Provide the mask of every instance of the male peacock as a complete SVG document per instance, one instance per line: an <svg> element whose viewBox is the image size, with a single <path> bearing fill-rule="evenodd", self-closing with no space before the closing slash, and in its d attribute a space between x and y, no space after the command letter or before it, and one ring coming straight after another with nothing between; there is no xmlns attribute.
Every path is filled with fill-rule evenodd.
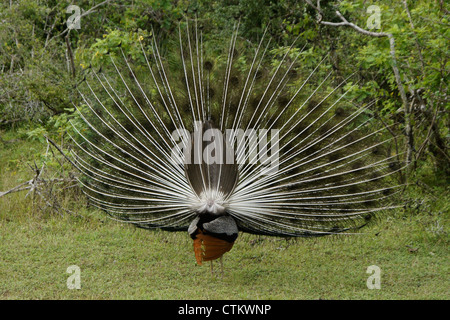
<svg viewBox="0 0 450 320"><path fill-rule="evenodd" d="M145 228L159 228L172 231L187 230L194 241L194 250L197 263L217 259L231 249L239 231L263 235L307 237L356 232L378 213L396 207L394 199L401 189L392 176L403 168L398 156L392 149L394 136L385 134L386 127L377 127L372 115L373 102L359 105L348 97L357 84L354 74L347 78L333 77L333 71L326 68L327 57L320 58L314 68L307 70L306 61L316 58L297 40L289 47L270 49L271 40L265 32L255 46L240 38L237 23L226 48L222 49L224 40L206 32L197 20L186 19L179 24L176 36L166 38L161 46L154 36L136 39L141 53L129 53L120 45L110 53L101 70L90 73L78 88L83 103L76 107L85 123L84 127L75 126L73 161L82 173L81 183L92 204L105 211L112 217Z"/></svg>

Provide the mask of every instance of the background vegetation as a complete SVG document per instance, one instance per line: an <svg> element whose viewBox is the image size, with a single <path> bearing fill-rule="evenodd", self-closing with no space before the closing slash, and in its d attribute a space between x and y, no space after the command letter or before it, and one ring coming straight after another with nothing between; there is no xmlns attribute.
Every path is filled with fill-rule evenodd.
<svg viewBox="0 0 450 320"><path fill-rule="evenodd" d="M280 299L399 298L444 299L449 297L448 239L450 161L448 143L450 138L448 88L450 62L448 49L450 34L448 5L443 0L361 1L228 0L224 1L130 0L117 1L85 0L74 1L32 0L1 0L0 5L0 174L0 285L0 298L200 298L271 298ZM72 105L79 100L73 86L81 80L89 66L100 66L106 52L114 51L119 43L133 53L137 37L153 33L163 43L165 35L176 32L176 23L186 13L209 19L219 40L237 19L241 19L240 34L255 42L266 27L274 40L272 50L288 45L296 36L310 44L308 64L315 65L319 56L330 53L325 68L334 68L339 75L355 71L364 82L352 94L362 100L377 98L377 121L388 123L396 122L407 143L398 145L411 165L405 177L410 185L404 193L405 207L358 237L309 240L288 240L243 235L226 259L224 277L212 277L206 268L195 268L190 240L186 235L140 230L113 223L88 206L74 181L75 174L70 165L57 149L70 150L69 120L77 118ZM65 269L74 263L82 268L82 290L67 290ZM365 283L367 265L379 265L383 272L381 290L368 290ZM65 12L70 3L82 8L81 28L70 30L65 22L74 12ZM366 11L372 4L380 7L380 28L371 28L373 12ZM211 283L203 292L196 291L193 282Z"/></svg>

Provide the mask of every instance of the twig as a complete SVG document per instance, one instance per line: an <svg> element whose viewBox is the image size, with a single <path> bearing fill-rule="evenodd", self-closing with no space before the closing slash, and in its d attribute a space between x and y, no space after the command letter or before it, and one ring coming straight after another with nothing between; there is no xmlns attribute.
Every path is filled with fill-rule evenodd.
<svg viewBox="0 0 450 320"><path fill-rule="evenodd" d="M409 19L412 32L414 34L416 46L418 51L419 59L421 63L422 79L424 75L424 62L421 47L417 36L411 14L408 7L407 0L403 0L403 4L405 8L406 13L407 13Z"/></svg>
<svg viewBox="0 0 450 320"><path fill-rule="evenodd" d="M433 128L437 116L438 110L438 108L436 108L430 125L428 130L427 135L423 143L420 147L417 153L416 157L416 161L419 159L422 152L428 141L431 136L431 132Z"/></svg>
<svg viewBox="0 0 450 320"><path fill-rule="evenodd" d="M44 136L50 144L51 144L63 155L65 159L71 163L75 168L79 170L78 166L65 154L55 142L48 137L49 136L44 135Z"/></svg>
<svg viewBox="0 0 450 320"><path fill-rule="evenodd" d="M67 48L67 53L69 57L70 64L72 76L72 78L75 78L76 76L76 70L74 60L73 52L70 43L70 38L69 40L70 33L70 29L65 38L65 40Z"/></svg>
<svg viewBox="0 0 450 320"><path fill-rule="evenodd" d="M0 197L15 192L29 190L25 197L26 199L32 192L33 196L33 207L35 204L34 200L36 195L46 204L45 208L50 208L62 216L64 211L73 214L77 214L60 205L57 199L53 194L53 185L63 183L61 190L64 190L70 187L74 187L73 183L78 180L70 178L67 179L62 177L47 179L43 178L43 174L45 170L45 161L40 168L34 161L34 165L29 165L30 169L36 174L33 178L14 187L9 190L0 193ZM67 160L73 164L72 162L52 140L47 137L47 149L45 155L49 155L50 144L54 146Z"/></svg>

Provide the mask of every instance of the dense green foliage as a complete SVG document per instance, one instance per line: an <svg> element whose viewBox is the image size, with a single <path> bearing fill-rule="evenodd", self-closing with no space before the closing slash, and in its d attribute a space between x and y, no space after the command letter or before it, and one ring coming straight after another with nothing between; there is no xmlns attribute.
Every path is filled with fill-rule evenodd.
<svg viewBox="0 0 450 320"><path fill-rule="evenodd" d="M205 27L212 29L219 40L227 37L235 22L240 18L240 34L255 43L267 27L273 39L272 51L291 44L297 35L300 43L309 42L307 63L315 65L324 54L329 53L326 67L331 67L344 76L350 72L356 72L362 83L352 94L360 100L377 99L377 107L382 120L387 124L397 123L396 127L400 132L408 123L411 127L410 146L415 169L425 166L432 167L438 178L449 174L448 129L448 73L450 64L448 50L449 27L448 12L443 1L398 1L387 4L370 1L322 1L321 14L306 1L257 1L253 0L231 1L156 1L152 0L114 1L76 1L81 10L80 29L69 30L67 21L74 11L65 11L72 2L66 1L10 1L0 3L0 123L6 131L12 125L22 127L29 136L43 140L43 133L63 133L66 128L62 125L74 110L71 102L79 103L79 98L72 86L84 78L84 72L91 66L101 66L107 52L114 53L120 43L131 55L139 50L138 37L144 38L154 33L162 44L166 35L177 31L177 23L186 14L198 16L200 20L210 21ZM387 38L364 35L347 26L326 26L319 21L340 22L335 10L340 11L348 21L368 31L391 33L395 39L396 60L407 102L402 100L392 67L393 62ZM380 13L379 29L369 30L373 12L367 9L372 5L377 5ZM409 108L408 117L404 115L405 102ZM398 149L408 148L399 141Z"/></svg>

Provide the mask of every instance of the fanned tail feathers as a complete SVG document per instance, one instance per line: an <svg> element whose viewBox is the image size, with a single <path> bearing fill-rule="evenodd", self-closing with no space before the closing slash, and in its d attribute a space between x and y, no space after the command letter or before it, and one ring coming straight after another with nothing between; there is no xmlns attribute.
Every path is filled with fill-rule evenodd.
<svg viewBox="0 0 450 320"><path fill-rule="evenodd" d="M161 45L154 37L142 40L139 45L143 52L138 58L130 55L120 47L110 55L101 72L91 71L79 89L83 104L77 108L85 124L82 128L75 126L73 160L83 174L80 181L92 204L116 219L146 228L163 228L167 230L187 230L191 222L202 212L215 210L232 217L240 231L277 236L316 236L355 232L382 212L397 207L395 199L403 187L395 179L404 166L392 146L394 138L385 127L377 127L372 117L375 102L360 104L350 98L352 89L359 84L355 74L344 79L326 68L327 57L321 57L315 67L307 68L307 46L298 39L291 45L275 52L271 50L271 40L265 33L258 44L251 45L239 36L238 21L229 39L220 41L198 26L199 20L180 21L178 32ZM199 237L220 249L207 253L214 256L229 250L232 244L210 239L202 232ZM195 163L196 151L199 159L216 158L214 163ZM200 138L198 149L194 148L196 132ZM212 136L203 136L208 129L214 129ZM198 241L196 255L198 260L201 253ZM217 147L223 145L223 154Z"/></svg>

